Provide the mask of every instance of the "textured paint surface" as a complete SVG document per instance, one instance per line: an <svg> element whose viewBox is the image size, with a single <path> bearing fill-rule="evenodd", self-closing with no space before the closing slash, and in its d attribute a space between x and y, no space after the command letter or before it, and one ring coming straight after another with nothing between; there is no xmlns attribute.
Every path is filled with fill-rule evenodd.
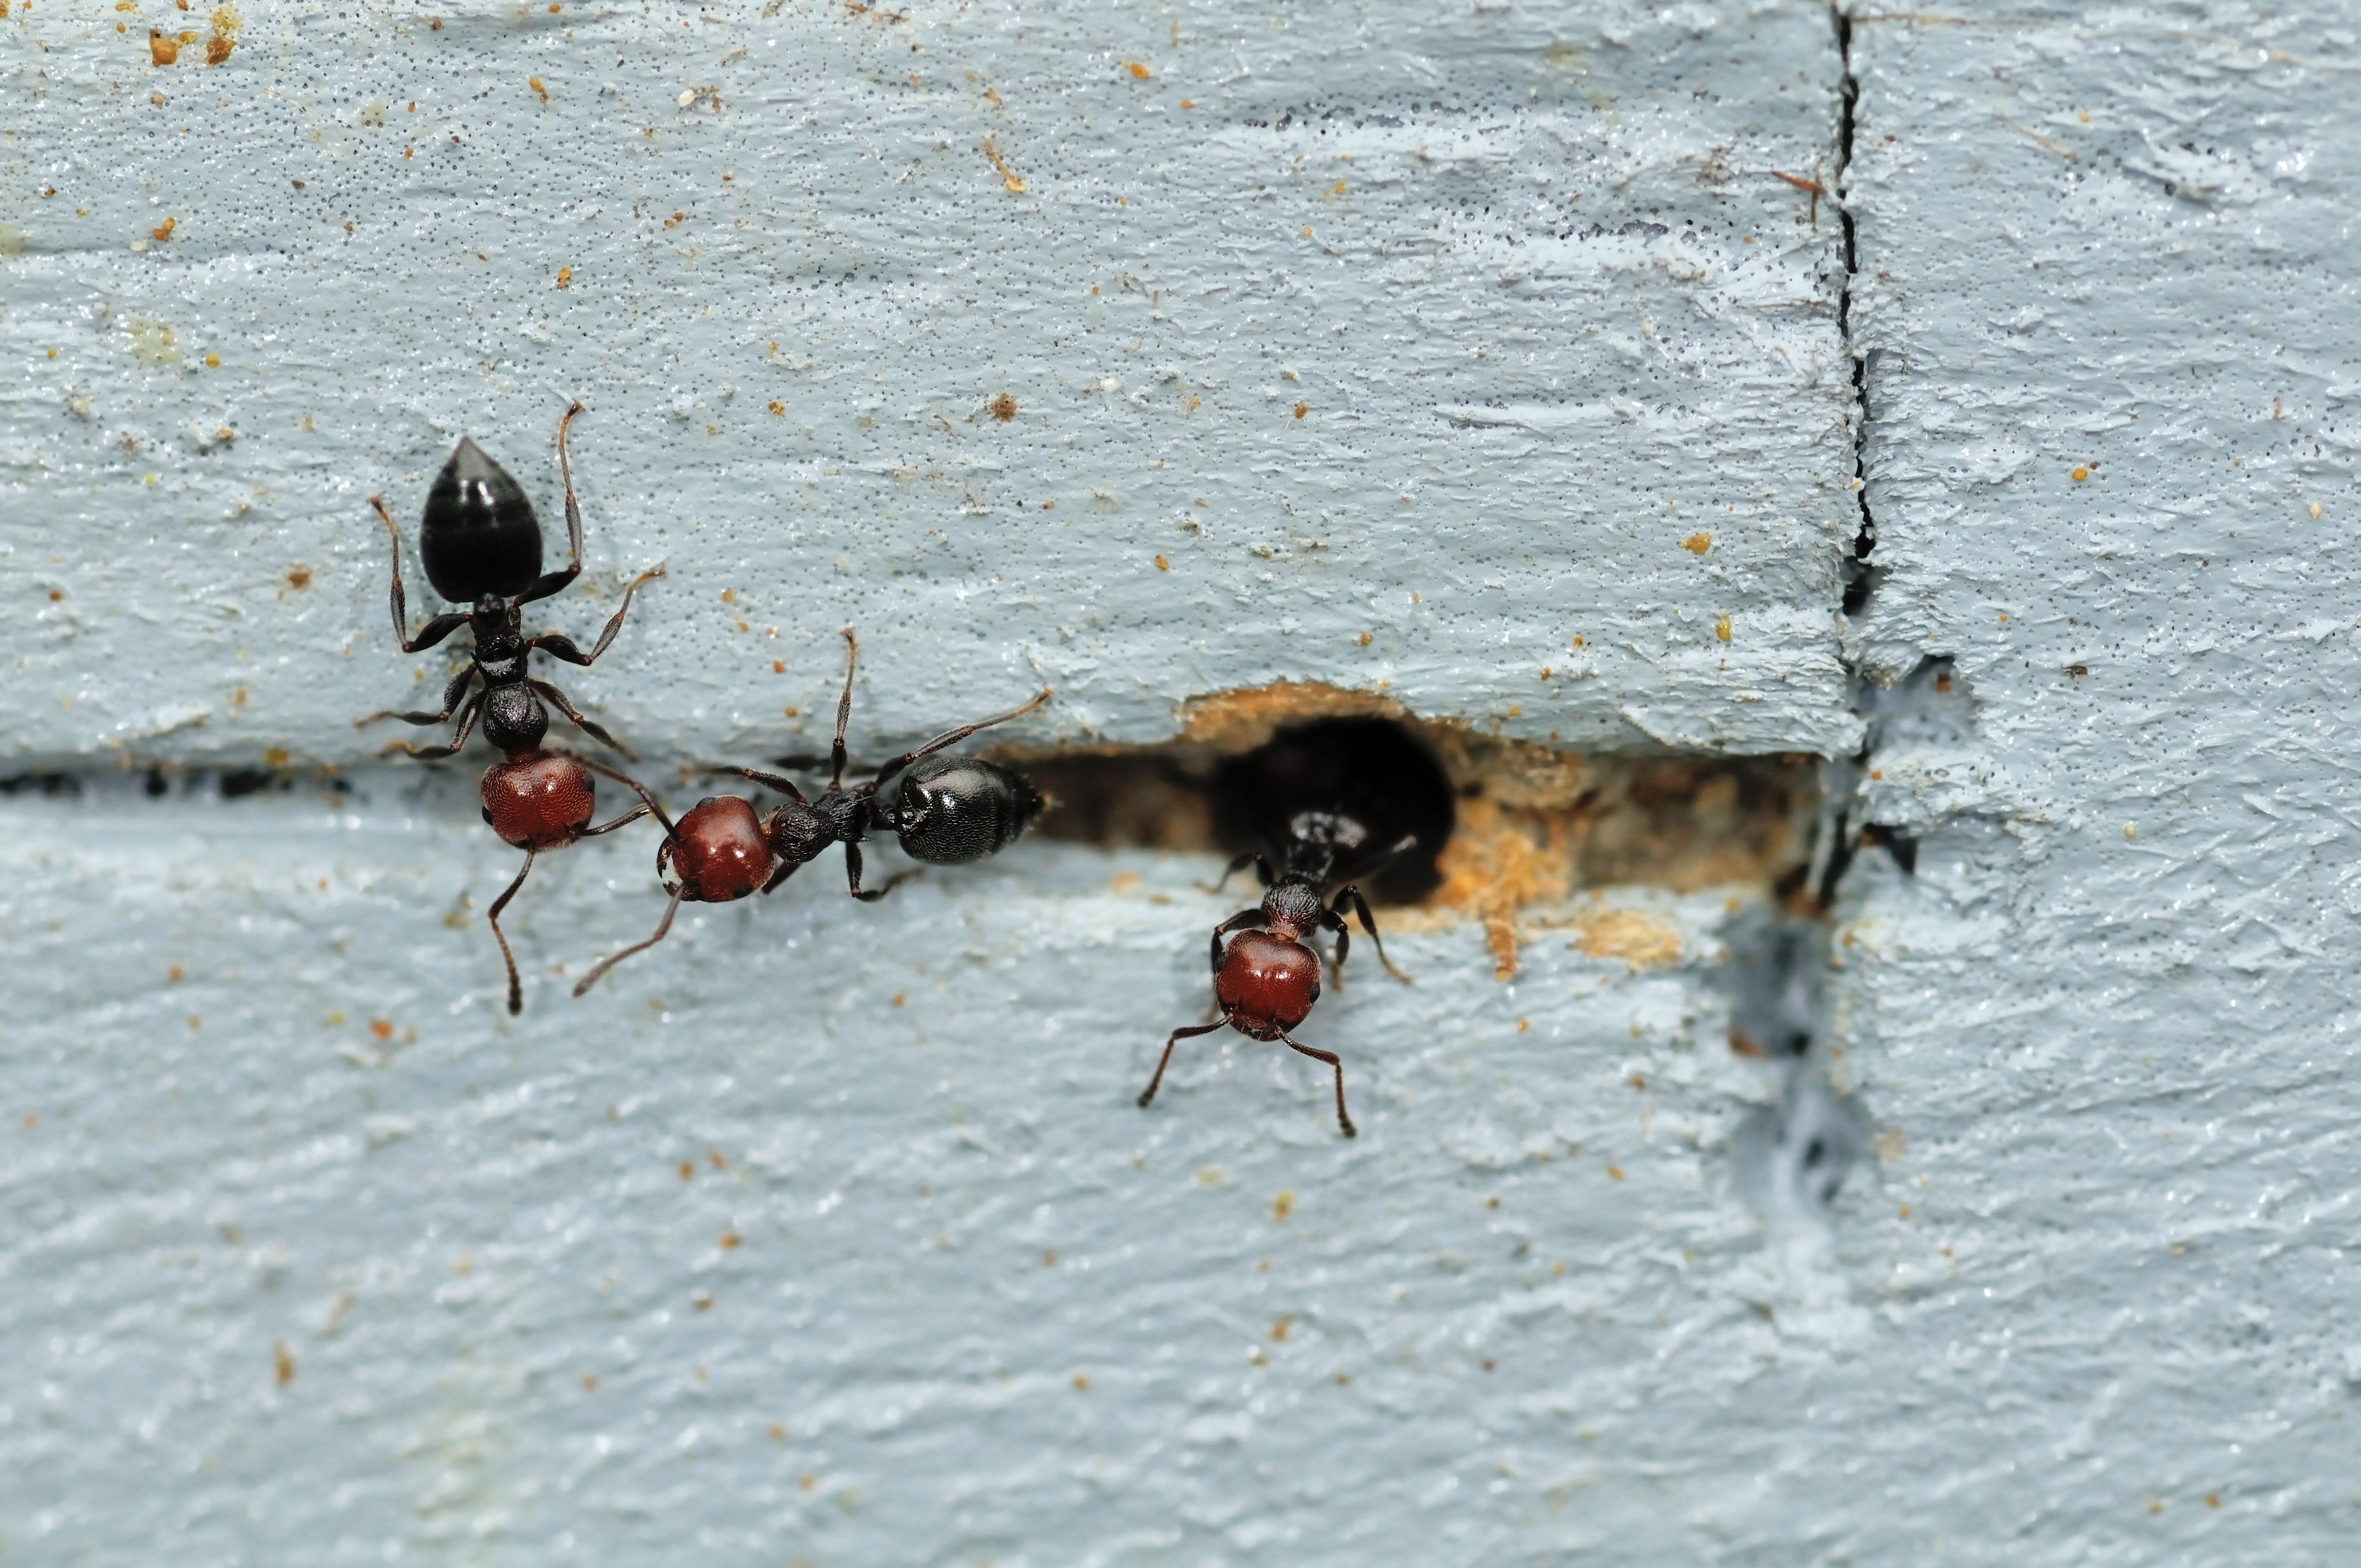
<svg viewBox="0 0 2361 1568"><path fill-rule="evenodd" d="M817 868L770 901L704 913L577 1006L542 983L522 1024L500 1018L478 906L513 861L465 821L459 791L150 802L135 790L6 807L9 1118L0 1171L11 1196L0 1521L28 1561L126 1561L169 1539L178 1562L258 1561L301 1542L307 1561L665 1562L690 1538L721 1556L829 1562L1370 1560L1411 1534L1448 1562L1632 1541L1683 1551L1698 1514L1742 1529L1776 1494L1730 1485L1720 1456L1658 1451L1659 1423L1719 1424L1765 1466L1796 1445L1787 1419L1822 1354L1770 1320L1780 1271L1713 1151L1773 1085L1719 1047L1727 1010L1712 990L1725 898L1620 894L1530 933L1523 974L1499 985L1472 922L1397 929L1388 947L1421 983L1401 988L1359 956L1301 1034L1344 1054L1360 1138L1336 1136L1323 1068L1235 1036L1187 1043L1154 1108L1134 1108L1164 1032L1205 1008L1202 932L1238 901L1202 892L1209 861L1023 845L999 863L856 906ZM586 959L655 921L645 839L556 856L511 924L530 967ZM1646 968L1576 948L1603 914L1657 948ZM95 1009L83 975L114 977Z"/></svg>
<svg viewBox="0 0 2361 1568"><path fill-rule="evenodd" d="M555 511L551 433L569 396L593 405L577 437L594 576L546 615L578 631L641 565L672 566L614 666L575 682L611 724L653 752L767 743L827 685L840 624L870 632L882 696L861 718L890 737L1049 681L1061 733L1160 740L1186 696L1293 677L1388 689L1410 706L1580 743L1826 751L1853 743L1830 606L1852 524L1850 395L1834 321L1837 226L1773 170L1825 168L1834 146L1839 62L1826 13L1806 5L1527 16L1505 10L1022 7L592 9L254 8L224 64L153 67L140 27L90 2L12 17L7 349L16 371L0 543L8 602L41 609L5 745L26 762L93 754L352 762L368 747L341 723L440 667L390 652L382 609L385 541L362 502L379 491L412 530L427 481L460 433L474 433Z"/></svg>
<svg viewBox="0 0 2361 1568"><path fill-rule="evenodd" d="M2355 479L2361 53L2339 8L2164 5L1856 19L1803 7L630 11L115 11L18 1L6 17L0 638L12 773L1 811L0 1562L1378 1563L2346 1563L2361 1556L2361 1174L2347 957ZM1523 911L1521 971L1497 982L1481 925L1444 910L1384 913L1408 990L1356 959L1302 1034L1344 1054L1360 1139L1336 1137L1321 1067L1230 1035L1186 1043L1154 1109L1132 1106L1166 1030L1203 1016L1211 860L1038 842L855 907L831 858L763 903L706 911L577 1004L567 980L658 916L645 829L545 859L511 916L529 1007L508 1021L482 913L517 862L475 819L473 773L373 766L351 715L431 688L441 661L389 655L374 492L405 521L462 429L554 499L555 413L574 395L593 572L549 617L578 635L641 564L667 563L609 661L566 685L658 760L807 747L838 678L836 626L868 634L854 737L864 755L1056 684L1021 740L1162 739L1189 696L1283 678L1384 690L1422 715L1580 747L1820 753L1858 847L1826 924L1775 916L1759 889L1614 890ZM1840 618L1857 434L1873 545L1870 592ZM149 27L193 30L159 66Z"/></svg>
<svg viewBox="0 0 2361 1568"><path fill-rule="evenodd" d="M1849 201L1861 236L1851 321L1868 357L1865 458L1883 578L1854 631L1868 668L1888 681L1944 654L1871 755L1866 812L1920 835L1915 881L1867 853L1846 897L1837 992L1850 1074L1896 1143L1882 1195L1839 1223L1850 1271L1879 1321L1856 1368L1883 1463L1926 1476L1934 1505L1864 1534L1861 1561L2347 1563L2361 1554L2361 1491L2354 1464L2361 1385L2361 1159L2350 985L2356 595L2356 191L2361 190L2361 56L2343 7L2045 7L1974 26L1894 17L1857 22L1850 55L1861 89Z"/></svg>

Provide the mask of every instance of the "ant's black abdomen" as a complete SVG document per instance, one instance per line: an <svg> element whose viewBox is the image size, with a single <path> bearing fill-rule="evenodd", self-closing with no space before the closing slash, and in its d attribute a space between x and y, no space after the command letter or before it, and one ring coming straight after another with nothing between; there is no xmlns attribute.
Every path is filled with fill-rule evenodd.
<svg viewBox="0 0 2361 1568"><path fill-rule="evenodd" d="M445 599L464 604L488 597L520 595L540 576L542 558L542 534L532 503L518 482L469 438L463 438L430 488L422 522L420 551L429 580Z"/></svg>
<svg viewBox="0 0 2361 1568"><path fill-rule="evenodd" d="M1003 766L972 756L949 755L922 759L903 773L891 821L904 851L917 861L939 865L964 864L983 859L1016 842L1043 807L1043 799L1029 781Z"/></svg>

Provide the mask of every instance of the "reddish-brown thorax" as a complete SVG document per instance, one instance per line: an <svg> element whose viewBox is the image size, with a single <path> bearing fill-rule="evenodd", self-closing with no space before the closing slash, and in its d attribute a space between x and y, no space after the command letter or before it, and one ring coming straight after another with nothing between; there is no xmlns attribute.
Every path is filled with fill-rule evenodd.
<svg viewBox="0 0 2361 1568"><path fill-rule="evenodd" d="M565 846L578 839L593 816L596 781L580 762L564 754L537 751L512 754L508 761L490 766L482 777L479 793L485 819L503 840L517 848L537 850Z"/></svg>
<svg viewBox="0 0 2361 1568"><path fill-rule="evenodd" d="M1216 995L1227 1023L1255 1039L1269 1040L1303 1021L1321 994L1321 960L1312 949L1301 943L1253 929L1233 936L1225 949L1216 981Z"/></svg>
<svg viewBox="0 0 2361 1568"><path fill-rule="evenodd" d="M763 888L776 867L776 857L751 803L739 795L705 798L678 820L674 835L659 849L659 875L669 870L676 877L684 901L720 903L742 898Z"/></svg>

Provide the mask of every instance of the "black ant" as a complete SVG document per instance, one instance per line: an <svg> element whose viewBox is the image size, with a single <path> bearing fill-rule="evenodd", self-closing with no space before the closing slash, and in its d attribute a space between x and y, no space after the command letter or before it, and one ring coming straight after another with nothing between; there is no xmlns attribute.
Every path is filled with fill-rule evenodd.
<svg viewBox="0 0 2361 1568"><path fill-rule="evenodd" d="M1257 1041L1276 1039L1334 1069L1337 1119L1345 1137L1358 1135L1345 1106L1341 1060L1335 1053L1302 1045L1286 1033L1307 1017L1321 994L1321 959L1305 938L1321 928L1334 933L1334 974L1340 990L1350 939L1345 912L1356 914L1388 973L1407 985L1411 980L1386 958L1369 905L1356 885L1347 884L1323 904L1326 890L1347 874L1373 876L1419 842L1413 833L1374 853L1366 852L1369 830L1355 817L1335 811L1303 811L1290 819L1276 877L1268 857L1257 850L1241 854L1227 866L1215 889L1250 863L1267 890L1258 906L1241 911L1213 928L1210 954L1221 1016L1214 1023L1176 1029L1169 1037L1155 1074L1137 1101L1143 1109L1152 1103L1178 1040L1232 1027Z"/></svg>
<svg viewBox="0 0 2361 1568"><path fill-rule="evenodd" d="M788 797L765 818L741 795L703 798L675 824L657 814L667 829L656 867L672 897L653 936L598 961L574 988L584 995L613 965L664 939L681 902L723 903L771 891L833 844L842 844L851 896L864 903L882 899L900 879L864 891L862 842L872 828L893 831L906 856L928 864L956 865L980 861L1016 842L1045 805L1040 794L1023 775L979 757L935 755L980 730L1031 714L1050 700L1048 687L1016 709L950 730L886 762L868 781L846 789L847 751L845 742L858 651L854 631L847 627L848 666L829 759L829 784L816 801L782 775L742 767L711 767L708 773L742 776ZM901 781L890 804L877 795L898 773ZM788 758L782 766L817 760Z"/></svg>
<svg viewBox="0 0 2361 1568"><path fill-rule="evenodd" d="M620 828L660 807L642 785L609 768L541 747L549 724L544 697L590 737L629 757L631 753L598 725L582 715L555 685L529 676L528 659L534 649L587 667L606 651L617 634L637 587L665 572L661 565L635 577L593 648L586 654L564 633L522 634L521 608L566 589L581 573L582 527L567 461L567 426L584 406L576 401L561 418L557 438L570 558L564 569L543 575L541 529L531 502L519 483L469 438L462 439L429 489L421 527L420 552L430 583L447 601L471 603L470 610L435 615L413 638L408 630L399 531L380 497L369 500L393 540L390 612L399 646L407 653L431 649L465 626L474 632L470 661L446 685L441 712L383 710L356 721L363 727L390 718L415 725L440 724L458 714L458 728L445 745L392 742L383 751L433 759L457 754L481 714L486 737L506 758L486 770L479 790L484 817L504 841L527 851L524 865L488 915L507 969L509 1013L522 1012L522 982L499 916L523 884L538 853ZM608 823L592 827L596 773L626 785L641 796L641 804Z"/></svg>

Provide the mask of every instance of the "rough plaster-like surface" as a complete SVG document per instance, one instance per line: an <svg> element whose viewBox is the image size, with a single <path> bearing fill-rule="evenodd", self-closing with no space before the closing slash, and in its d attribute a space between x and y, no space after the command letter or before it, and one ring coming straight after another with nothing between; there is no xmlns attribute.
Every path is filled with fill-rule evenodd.
<svg viewBox="0 0 2361 1568"><path fill-rule="evenodd" d="M2340 1563L2360 1556L2361 1319L2355 1310L2361 1192L2352 988L2355 684L2356 395L2361 366L2355 225L2361 170L2361 63L2346 8L2230 6L2025 10L1977 26L1864 18L1850 52L1861 89L1849 200L1861 236L1852 321L1869 355L1866 457L1883 579L1855 633L1870 668L1890 680L1934 654L1955 656L1948 695L1927 672L1871 755L1866 815L1921 835L1915 881L1870 851L1847 884L1836 991L1850 1074L1897 1139L1881 1200L1839 1222L1846 1267L1879 1321L1854 1372L1894 1402L1876 1446L1942 1500L1911 1524L1966 1561Z"/></svg>
<svg viewBox="0 0 2361 1568"><path fill-rule="evenodd" d="M569 395L592 404L576 442L596 580L546 614L578 631L632 569L664 560L674 572L605 669L571 683L650 751L775 745L787 707L814 712L848 620L869 631L879 693L860 716L867 736L905 737L1049 681L1061 733L1161 740L1187 696L1290 678L1389 688L1409 705L1583 743L1826 751L1854 743L1830 607L1852 524L1850 394L1832 308L1841 260L1831 214L1775 175L1829 165L1841 70L1827 13L1806 4L1528 14L1484 6L793 6L462 8L256 6L223 64L152 66L145 16L54 0L6 19L9 393L0 593L40 618L21 638L6 751L27 764L115 751L145 757L357 760L373 741L341 726L441 669L389 648L382 536L362 502L380 490L412 530L434 468L470 432L555 507L551 432Z"/></svg>
<svg viewBox="0 0 2361 1568"><path fill-rule="evenodd" d="M1573 950L1574 928L1533 934L1517 982L1497 985L1474 923L1397 932L1389 946L1418 986L1360 972L1301 1032L1345 1053L1360 1138L1336 1135L1323 1070L1273 1046L1188 1043L1153 1110L1133 1107L1165 1031L1204 1007L1202 931L1236 902L1197 890L1213 861L1027 844L978 874L930 877L872 909L807 876L764 904L708 912L577 1006L540 982L520 1024L502 1017L481 918L432 916L495 890L513 861L441 790L419 795L381 773L355 795L149 804L134 793L0 807L12 985L0 1174L11 1215L0 1331L12 1350L0 1422L0 1550L28 1562L132 1562L168 1541L175 1562L670 1563L690 1547L730 1561L1072 1563L1393 1560L1488 1563L1589 1547L1686 1557L1708 1538L1792 1540L1777 1475L1810 1455L1792 1416L1828 1359L1817 1318L1773 1321L1781 1269L1730 1185L1729 1140L1773 1082L1721 1048L1728 1010L1714 984L1725 896L1620 895L1610 904L1663 934L1672 962L1647 970ZM557 856L513 927L529 966L586 959L656 918L645 836Z"/></svg>
<svg viewBox="0 0 2361 1568"><path fill-rule="evenodd" d="M2150 6L1857 19L1851 214L1874 589L1836 637L1855 425L1836 320L1839 214L1769 173L1835 176L1836 31L1819 11L804 12L253 14L224 66L147 64L144 16L19 3L7 19L5 499L0 528L7 747L82 779L78 797L1 801L0 1562L1174 1563L2345 1563L2360 1558L2361 1155L2350 1038L2352 573L2361 57L2336 7ZM1389 687L1420 712L1590 744L1821 751L1850 813L1916 851L1860 850L1827 927L1775 923L1752 894L1612 893L1613 930L1677 956L1649 970L1597 955L1599 905L1528 911L1521 973L1499 985L1477 926L1389 915L1411 991L1365 970L1305 1027L1345 1054L1361 1139L1336 1138L1315 1064L1237 1040L1190 1043L1152 1113L1130 1105L1166 1029L1202 1015L1205 862L1036 843L857 909L820 867L760 906L712 911L578 1005L563 977L655 918L644 831L547 860L513 916L530 1007L508 1022L480 911L514 869L452 776L367 766L346 720L437 665L386 657L372 489L404 517L461 427L549 494L548 428L574 391L596 574L554 617L578 630L632 565L670 562L610 665L568 683L658 754L782 750L833 691L836 625L871 632L856 733L864 751L1056 682L1042 735L1160 738L1186 696L1279 676ZM235 802L181 773L150 800L120 758L263 765L280 750L347 769ZM1797 1068L1733 1055L1730 1030L1821 1035Z"/></svg>

